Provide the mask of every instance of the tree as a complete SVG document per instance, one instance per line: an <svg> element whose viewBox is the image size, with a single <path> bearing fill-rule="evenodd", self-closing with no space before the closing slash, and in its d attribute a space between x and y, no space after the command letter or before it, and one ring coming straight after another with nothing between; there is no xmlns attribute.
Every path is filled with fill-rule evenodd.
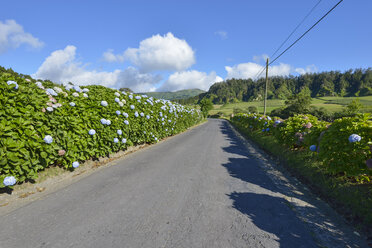
<svg viewBox="0 0 372 248"><path fill-rule="evenodd" d="M355 99L357 100L353 100L346 106L345 111L348 114L346 115L351 115L351 116L356 114L360 112L360 111L363 107L364 106L360 103L359 99Z"/></svg>
<svg viewBox="0 0 372 248"><path fill-rule="evenodd" d="M133 93L133 91L129 88L124 87L122 88L121 88L118 90L122 92L123 91L131 93Z"/></svg>
<svg viewBox="0 0 372 248"><path fill-rule="evenodd" d="M209 112L209 111L213 109L213 105L212 100L207 98L203 98L200 102L199 104L204 117L207 117Z"/></svg>
<svg viewBox="0 0 372 248"><path fill-rule="evenodd" d="M286 107L283 111L287 113L290 116L297 114L305 114L309 112L310 106L312 99L310 95L310 91L308 87L304 87L301 91L300 93L294 95L289 97L287 101L285 101Z"/></svg>

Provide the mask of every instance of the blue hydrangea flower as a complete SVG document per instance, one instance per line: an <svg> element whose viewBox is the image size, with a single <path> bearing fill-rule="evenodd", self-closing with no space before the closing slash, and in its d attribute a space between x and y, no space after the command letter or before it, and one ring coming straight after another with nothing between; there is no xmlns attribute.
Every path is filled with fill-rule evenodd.
<svg viewBox="0 0 372 248"><path fill-rule="evenodd" d="M131 93L129 96L130 99L133 99L133 95Z"/></svg>
<svg viewBox="0 0 372 248"><path fill-rule="evenodd" d="M128 118L129 115L127 113L123 113L123 116L127 118Z"/></svg>
<svg viewBox="0 0 372 248"><path fill-rule="evenodd" d="M7 83L8 85L15 84L14 90L15 88L17 90L19 87L17 83L18 82L12 81L7 81Z"/></svg>
<svg viewBox="0 0 372 248"><path fill-rule="evenodd" d="M135 108L135 106L134 105L130 105L130 107L133 111Z"/></svg>
<svg viewBox="0 0 372 248"><path fill-rule="evenodd" d="M118 92L113 93L118 97L120 97L120 93Z"/></svg>
<svg viewBox="0 0 372 248"><path fill-rule="evenodd" d="M53 141L53 140L52 136L48 135L47 134L44 138L44 140L47 144L51 144Z"/></svg>
<svg viewBox="0 0 372 248"><path fill-rule="evenodd" d="M150 119L150 115L146 115L146 118L149 119Z"/></svg>
<svg viewBox="0 0 372 248"><path fill-rule="evenodd" d="M122 130L117 130L117 134L120 135L122 135Z"/></svg>
<svg viewBox="0 0 372 248"><path fill-rule="evenodd" d="M124 120L124 123L127 125L129 125L129 121L128 120Z"/></svg>
<svg viewBox="0 0 372 248"><path fill-rule="evenodd" d="M119 103L120 101L120 99L119 98L115 98L115 102Z"/></svg>
<svg viewBox="0 0 372 248"><path fill-rule="evenodd" d="M70 102L69 105L73 107L75 106L75 103L74 102Z"/></svg>
<svg viewBox="0 0 372 248"><path fill-rule="evenodd" d="M72 163L73 168L76 168L80 166L78 165L80 165L78 161L76 161Z"/></svg>
<svg viewBox="0 0 372 248"><path fill-rule="evenodd" d="M119 142L118 138L114 138L114 143L118 143Z"/></svg>
<svg viewBox="0 0 372 248"><path fill-rule="evenodd" d="M134 117L138 117L139 115L137 111L136 111L134 115L136 116Z"/></svg>
<svg viewBox="0 0 372 248"><path fill-rule="evenodd" d="M270 120L271 120L271 117L267 116L267 119Z"/></svg>
<svg viewBox="0 0 372 248"><path fill-rule="evenodd" d="M158 139L157 137L154 138L156 142Z"/></svg>
<svg viewBox="0 0 372 248"><path fill-rule="evenodd" d="M107 120L103 118L100 120L103 125L107 124Z"/></svg>
<svg viewBox="0 0 372 248"><path fill-rule="evenodd" d="M74 85L73 88L75 91L80 92L81 92L81 88L77 85Z"/></svg>
<svg viewBox="0 0 372 248"><path fill-rule="evenodd" d="M126 137L125 139L124 137L122 140L122 144L123 142L125 144L127 141Z"/></svg>
<svg viewBox="0 0 372 248"><path fill-rule="evenodd" d="M276 120L275 123L276 124L280 124L282 122L280 120Z"/></svg>
<svg viewBox="0 0 372 248"><path fill-rule="evenodd" d="M143 131L144 134L146 134L146 131Z"/></svg>
<svg viewBox="0 0 372 248"><path fill-rule="evenodd" d="M15 184L16 182L16 180L14 176L7 176L9 177L5 177L3 181L3 184L6 186L11 186Z"/></svg>
<svg viewBox="0 0 372 248"><path fill-rule="evenodd" d="M265 132L265 129L262 129L262 132Z"/></svg>
<svg viewBox="0 0 372 248"><path fill-rule="evenodd" d="M48 88L47 90L46 88L46 92L53 96L57 96L58 94L54 91L56 90Z"/></svg>
<svg viewBox="0 0 372 248"><path fill-rule="evenodd" d="M135 99L139 100L140 98L141 100L141 96L136 96Z"/></svg>
<svg viewBox="0 0 372 248"><path fill-rule="evenodd" d="M120 115L121 113L118 109L116 112L117 115Z"/></svg>
<svg viewBox="0 0 372 248"><path fill-rule="evenodd" d="M348 139L350 141L348 142L355 143L353 142L358 142L362 139L361 138L360 136L356 134L351 134L353 135L350 135Z"/></svg>
<svg viewBox="0 0 372 248"><path fill-rule="evenodd" d="M310 148L311 151L314 152L315 152L317 148L316 145L311 145Z"/></svg>
<svg viewBox="0 0 372 248"><path fill-rule="evenodd" d="M106 125L111 125L111 121L110 120L106 120Z"/></svg>
<svg viewBox="0 0 372 248"><path fill-rule="evenodd" d="M162 117L163 116L162 112L159 112L159 116Z"/></svg>
<svg viewBox="0 0 372 248"><path fill-rule="evenodd" d="M101 105L105 107L109 105L108 104L106 101L101 101Z"/></svg>
<svg viewBox="0 0 372 248"><path fill-rule="evenodd" d="M266 128L267 133L270 129L271 128Z"/></svg>
<svg viewBox="0 0 372 248"><path fill-rule="evenodd" d="M141 117L144 117L144 113L142 111L140 114Z"/></svg>
<svg viewBox="0 0 372 248"><path fill-rule="evenodd" d="M46 107L47 111L52 112L53 111L53 107L47 107L47 109Z"/></svg>
<svg viewBox="0 0 372 248"><path fill-rule="evenodd" d="M92 135L96 134L96 131L94 129L90 129L89 132L90 135Z"/></svg>
<svg viewBox="0 0 372 248"><path fill-rule="evenodd" d="M89 89L88 88L85 88L81 91L85 93L89 92Z"/></svg>

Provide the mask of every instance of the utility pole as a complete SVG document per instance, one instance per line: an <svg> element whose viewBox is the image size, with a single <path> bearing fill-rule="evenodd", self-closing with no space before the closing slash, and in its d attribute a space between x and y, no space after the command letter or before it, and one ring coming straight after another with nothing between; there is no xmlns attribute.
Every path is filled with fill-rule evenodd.
<svg viewBox="0 0 372 248"><path fill-rule="evenodd" d="M266 65L266 74L265 87L264 102L264 117L266 114L266 108L267 102L266 104L267 98L267 93L268 77L268 70L269 58L267 58Z"/></svg>

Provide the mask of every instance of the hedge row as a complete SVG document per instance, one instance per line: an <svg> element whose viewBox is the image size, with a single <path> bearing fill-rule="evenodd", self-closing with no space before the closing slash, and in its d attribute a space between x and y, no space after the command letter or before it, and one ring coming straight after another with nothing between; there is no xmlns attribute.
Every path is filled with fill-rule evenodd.
<svg viewBox="0 0 372 248"><path fill-rule="evenodd" d="M87 86L83 88L69 84L65 87L48 81L38 81L15 77L5 73L0 76L0 188L36 178L37 172L51 165L62 166L67 169L71 169L78 167L80 162L90 159L108 155L136 144L156 142L160 139L180 132L200 122L203 118L200 112L165 100L158 100L146 96L123 92L101 86Z"/></svg>
<svg viewBox="0 0 372 248"><path fill-rule="evenodd" d="M331 123L320 121L315 117L310 115L296 115L285 120L275 117L264 116L256 114L239 114L232 117L231 121L242 128L254 131L261 130L263 135L272 135L281 143L291 148L298 149L305 149L313 153L322 163L327 172L333 175L344 175L356 178L363 181L370 181L372 174L372 123L370 114L358 115L354 117L346 117L338 119Z"/></svg>

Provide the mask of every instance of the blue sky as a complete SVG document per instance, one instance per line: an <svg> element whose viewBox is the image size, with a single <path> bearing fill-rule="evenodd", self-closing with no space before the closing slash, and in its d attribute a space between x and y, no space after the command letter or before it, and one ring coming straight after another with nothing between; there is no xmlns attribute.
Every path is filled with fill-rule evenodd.
<svg viewBox="0 0 372 248"><path fill-rule="evenodd" d="M3 2L0 18L0 65L24 74L29 74L37 78L50 79L59 83L71 82L82 85L89 84L101 84L111 88L130 87L136 91L175 90L190 88L200 88L206 90L215 82L230 78L253 78L264 64L264 58L271 55L310 10L320 0L273 0L251 1L246 0L214 1L193 0L183 1L148 1L140 0L136 1L36 0L13 0ZM290 50L274 63L270 69L270 75L284 75L335 70L343 71L356 68L367 68L372 66L372 14L372 1L364 0L345 0L337 8ZM323 0L282 49L285 48L330 9L339 0Z"/></svg>

